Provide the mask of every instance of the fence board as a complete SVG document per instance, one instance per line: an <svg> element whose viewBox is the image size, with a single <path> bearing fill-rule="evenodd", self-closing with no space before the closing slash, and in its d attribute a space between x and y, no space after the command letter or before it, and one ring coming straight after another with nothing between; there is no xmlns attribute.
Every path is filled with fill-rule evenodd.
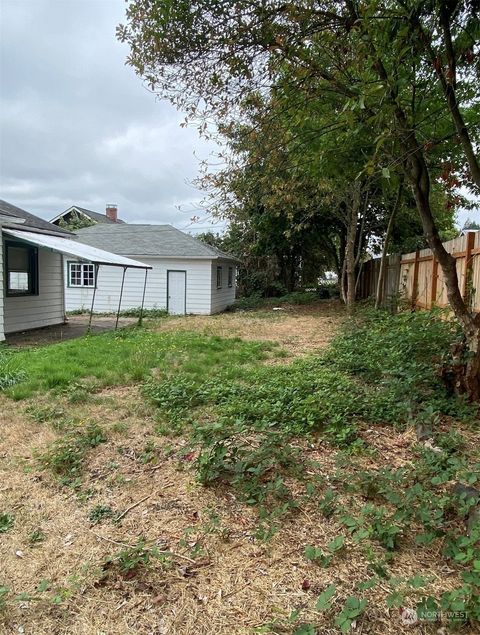
<svg viewBox="0 0 480 635"><path fill-rule="evenodd" d="M384 296L386 300L393 296L400 295L414 306L422 308L430 308L434 305L444 307L448 305L447 295L442 272L430 249L424 249L406 254L389 256L384 285ZM466 233L465 235L444 243L445 249L456 258L456 265L460 288L464 297L469 300L472 310L480 313L480 231ZM380 264L380 258L375 258L364 263L358 287L358 298L363 299L375 296Z"/></svg>

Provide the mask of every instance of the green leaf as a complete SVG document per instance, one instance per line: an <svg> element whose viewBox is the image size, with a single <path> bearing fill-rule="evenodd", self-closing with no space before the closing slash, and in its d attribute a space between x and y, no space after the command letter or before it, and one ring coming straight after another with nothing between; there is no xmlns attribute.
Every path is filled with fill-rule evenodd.
<svg viewBox="0 0 480 635"><path fill-rule="evenodd" d="M403 606L403 602L404 598L402 593L395 591L387 596L386 599L386 604L388 608L399 607Z"/></svg>
<svg viewBox="0 0 480 635"><path fill-rule="evenodd" d="M331 584L321 593L317 600L316 606L317 610L322 611L328 611L331 607L331 601L336 592L336 586L333 584Z"/></svg>
<svg viewBox="0 0 480 635"><path fill-rule="evenodd" d="M315 635L316 633L316 627L312 624L302 624L294 631L293 635Z"/></svg>
<svg viewBox="0 0 480 635"><path fill-rule="evenodd" d="M358 583L356 586L358 590L367 590L373 588L378 584L378 580L376 578L372 578Z"/></svg>
<svg viewBox="0 0 480 635"><path fill-rule="evenodd" d="M390 179L390 170L387 168L382 168L382 176L387 179Z"/></svg>
<svg viewBox="0 0 480 635"><path fill-rule="evenodd" d="M40 581L36 588L36 592L41 593L47 590L49 586L49 581L44 579L45 580Z"/></svg>
<svg viewBox="0 0 480 635"><path fill-rule="evenodd" d="M413 588L416 589L420 588L426 585L427 581L420 575L418 574L413 577L408 580L407 579L407 584Z"/></svg>
<svg viewBox="0 0 480 635"><path fill-rule="evenodd" d="M340 550L344 545L345 540L344 536L340 535L336 537L327 545L327 547L330 552L334 552Z"/></svg>

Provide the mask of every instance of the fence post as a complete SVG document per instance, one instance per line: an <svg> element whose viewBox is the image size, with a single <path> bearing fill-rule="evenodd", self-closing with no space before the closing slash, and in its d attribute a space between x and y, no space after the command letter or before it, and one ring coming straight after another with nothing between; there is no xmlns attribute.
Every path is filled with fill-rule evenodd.
<svg viewBox="0 0 480 635"><path fill-rule="evenodd" d="M438 261L433 254L432 269L432 276L431 291L430 306L426 308L431 308L435 305L437 298L438 271Z"/></svg>
<svg viewBox="0 0 480 635"><path fill-rule="evenodd" d="M468 296L470 295L469 282L471 278L473 265L472 252L474 248L475 242L475 232L468 232L467 237L465 257L465 273L463 283L463 290L462 294L465 301L468 306L470 300Z"/></svg>
<svg viewBox="0 0 480 635"><path fill-rule="evenodd" d="M418 291L418 283L419 265L419 261L420 253L417 249L415 253L414 268L413 276L412 291L412 298L411 300L412 308L416 307Z"/></svg>

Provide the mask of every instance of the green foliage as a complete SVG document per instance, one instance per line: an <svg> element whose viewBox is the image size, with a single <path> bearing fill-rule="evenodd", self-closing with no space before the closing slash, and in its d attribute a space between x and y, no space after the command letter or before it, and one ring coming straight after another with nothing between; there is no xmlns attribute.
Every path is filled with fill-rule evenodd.
<svg viewBox="0 0 480 635"><path fill-rule="evenodd" d="M329 488L325 492L323 496L319 501L318 506L321 512L325 518L329 518L335 513L337 506L337 497L333 489Z"/></svg>
<svg viewBox="0 0 480 635"><path fill-rule="evenodd" d="M315 292L304 292L299 291L283 294L278 297L264 297L259 291L250 295L239 298L232 307L235 310L252 310L265 307L266 308L291 304L294 305L306 305L317 302L321 299L319 294Z"/></svg>
<svg viewBox="0 0 480 635"><path fill-rule="evenodd" d="M44 532L40 528L36 528L38 529L34 529L29 535L28 538L29 544L33 546L38 544L44 541L46 537Z"/></svg>
<svg viewBox="0 0 480 635"><path fill-rule="evenodd" d="M146 384L145 393L159 408L164 431L188 430L196 453L195 465L199 479L203 484L230 483L250 504L290 500L290 494L285 484L286 475L300 476L295 436L321 432L333 444L352 452L366 449L363 440L358 437L358 421L407 425L413 416L434 419L438 413L455 413L468 419L475 412L466 403L448 396L432 369L432 361L438 350L447 349L457 331L437 313L388 315L366 312L353 327L348 327L334 342L332 350L321 356L297 360L287 366L210 368L202 373L179 371L160 380L152 379ZM395 521L388 530L382 528L384 510L378 509L367 531L388 549L393 549L401 532ZM445 459L428 451L422 466L438 475L458 469L453 459L440 470L439 465ZM375 497L377 486L375 476L361 485L367 497ZM319 506L328 515L334 512L333 494L329 492ZM441 442L455 444L455 440ZM430 509L427 501L424 510Z"/></svg>
<svg viewBox="0 0 480 635"><path fill-rule="evenodd" d="M109 506L101 505L97 505L91 509L88 515L90 522L95 525L100 523L106 519L111 519L114 517L114 513L113 509Z"/></svg>
<svg viewBox="0 0 480 635"><path fill-rule="evenodd" d="M70 213L68 221L61 217L58 224L62 228L74 232L77 230L95 225L97 223L95 221L85 215L79 213L74 210Z"/></svg>
<svg viewBox="0 0 480 635"><path fill-rule="evenodd" d="M5 533L11 529L13 529L12 528L14 524L14 520L12 515L8 513L3 512L1 513L0 514L0 533Z"/></svg>
<svg viewBox="0 0 480 635"><path fill-rule="evenodd" d="M8 388L22 381L26 378L26 373L21 367L16 358L14 352L8 351L0 344L0 391Z"/></svg>
<svg viewBox="0 0 480 635"><path fill-rule="evenodd" d="M151 566L154 561L159 561L165 566L169 565L170 559L169 554L163 553L155 546L148 546L145 538L140 537L134 545L125 547L115 554L106 558L105 564L117 567L120 573L124 574L141 571Z"/></svg>
<svg viewBox="0 0 480 635"><path fill-rule="evenodd" d="M322 549L309 545L305 546L304 554L307 559L320 565L321 567L326 568L331 564L334 554L340 551L344 548L345 538L341 534L329 542L326 548L327 554Z"/></svg>
<svg viewBox="0 0 480 635"><path fill-rule="evenodd" d="M95 423L90 423L82 427L69 430L66 435L55 441L47 451L39 455L38 459L41 466L51 471L60 481L63 485L72 485L78 482L83 470L83 464L86 453L91 449L106 441L106 437L102 429Z"/></svg>
<svg viewBox="0 0 480 635"><path fill-rule="evenodd" d="M301 624L293 633L293 635L316 635L317 630L315 626L312 624Z"/></svg>
<svg viewBox="0 0 480 635"><path fill-rule="evenodd" d="M447 355L452 345L461 336L458 324L446 318L439 310L412 312L402 312L394 315L366 310L361 312L355 321L347 323L343 334L335 339L327 356L328 361L341 370L353 374L378 389L365 397L370 401L369 420L396 423L403 423L413 418L418 421L434 420L437 413L450 414L457 417L472 418L475 410L461 400L449 396L436 371L436 365L440 364L442 355Z"/></svg>
<svg viewBox="0 0 480 635"><path fill-rule="evenodd" d="M6 598L11 590L7 587L2 585L0 585L0 611L3 611L6 607Z"/></svg>
<svg viewBox="0 0 480 635"><path fill-rule="evenodd" d="M336 586L333 584L331 584L320 594L317 600L316 607L317 610L323 612L328 611L331 607L333 597L336 592Z"/></svg>
<svg viewBox="0 0 480 635"><path fill-rule="evenodd" d="M365 599L360 600L353 596L347 597L347 599L342 610L335 618L335 623L340 629L342 633L346 633L350 630L352 623L358 619L364 612L368 601Z"/></svg>
<svg viewBox="0 0 480 635"><path fill-rule="evenodd" d="M154 308L148 309L144 308L142 312L141 307L137 307L124 310L120 312L120 316L125 317L135 317L140 318L141 315L145 318L155 319L167 317L169 315L167 309Z"/></svg>
<svg viewBox="0 0 480 635"><path fill-rule="evenodd" d="M127 328L120 331L91 336L35 349L14 352L15 364L27 373L20 383L6 390L6 394L14 399L23 399L41 390L67 391L68 398L73 402L80 402L84 400L88 391L106 386L145 380L155 368L159 376L184 368L191 376L210 373L220 365L232 363L246 364L262 358L271 345L252 342L243 342L237 338L224 339L185 332L175 333L158 333L141 328Z"/></svg>

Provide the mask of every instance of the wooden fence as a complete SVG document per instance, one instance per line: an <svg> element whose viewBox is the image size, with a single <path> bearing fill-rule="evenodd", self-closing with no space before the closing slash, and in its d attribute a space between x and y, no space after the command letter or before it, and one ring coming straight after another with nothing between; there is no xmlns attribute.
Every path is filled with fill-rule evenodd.
<svg viewBox="0 0 480 635"><path fill-rule="evenodd" d="M448 303L442 271L430 248L406 254L389 256L384 281L384 293L385 303L399 296L410 302L413 307L429 308L433 306L446 307ZM466 233L465 235L444 243L445 249L455 257L459 282L463 297L468 299L470 305L475 312L480 312L480 231ZM357 298L364 299L375 296L380 268L380 259L376 258L363 263L357 288Z"/></svg>

